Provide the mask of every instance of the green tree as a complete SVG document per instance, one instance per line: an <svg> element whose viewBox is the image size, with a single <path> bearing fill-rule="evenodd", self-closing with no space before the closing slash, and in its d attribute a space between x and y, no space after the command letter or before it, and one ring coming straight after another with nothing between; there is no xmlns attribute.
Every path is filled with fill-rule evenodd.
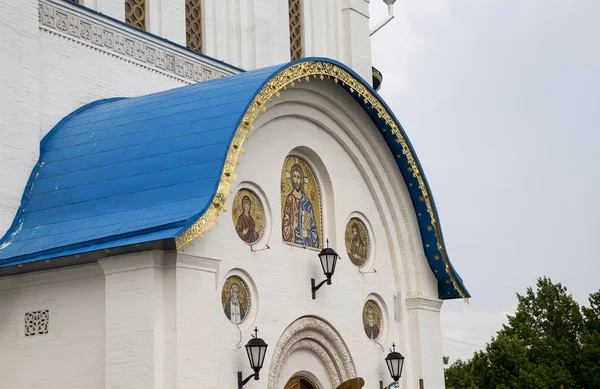
<svg viewBox="0 0 600 389"><path fill-rule="evenodd" d="M582 311L584 316L584 330L582 336L582 353L581 384L582 388L600 388L600 291L590 295L589 299L590 307L582 307Z"/></svg>
<svg viewBox="0 0 600 389"><path fill-rule="evenodd" d="M581 344L580 337L583 327L583 318L578 304L560 283L555 284L548 278L544 277L537 280L537 289L534 293L533 288L528 288L526 294L522 296L517 293L518 305L514 316L508 315L508 325L504 325L501 332L517 338L522 341L527 352L527 360L534 365L536 369L546 371L547 388L559 388L561 384L568 388L575 388L579 376L581 361Z"/></svg>
<svg viewBox="0 0 600 389"><path fill-rule="evenodd" d="M563 384L565 389L600 389L600 316L600 291L590 296L590 308L581 308L560 283L555 284L548 278L544 277L537 280L536 289L528 288L524 295L517 294L518 304L514 315L508 315L508 322L486 346L485 350L475 353L469 361L458 360L445 370L447 389L516 389L559 388Z"/></svg>
<svg viewBox="0 0 600 389"><path fill-rule="evenodd" d="M477 386L474 385L474 377L472 369L473 369L471 361L465 362L459 359L452 363L450 367L445 370L445 377L446 389L477 389Z"/></svg>

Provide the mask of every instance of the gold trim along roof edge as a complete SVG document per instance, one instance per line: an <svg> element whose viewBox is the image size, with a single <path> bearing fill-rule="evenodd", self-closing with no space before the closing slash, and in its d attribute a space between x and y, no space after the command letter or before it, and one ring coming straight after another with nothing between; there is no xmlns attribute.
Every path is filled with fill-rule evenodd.
<svg viewBox="0 0 600 389"><path fill-rule="evenodd" d="M366 104L370 104L396 137L395 142L401 144L402 152L411 168L412 174L416 180L436 235L437 247L443 259L445 270L458 294L467 301L470 296L459 280L452 268L444 246L441 231L431 195L420 165L417 161L413 149L404 135L400 125L379 97L355 75L333 61L308 59L284 65L276 70L255 96L244 115L235 133L227 154L217 191L210 206L194 223L176 238L176 249L182 249L198 237L202 238L204 233L209 232L213 224L218 223L219 212L225 211L225 203L231 191L231 183L235 178L234 170L244 142L248 137L249 131L254 130L253 123L258 119L260 112L266 111L265 106L274 96L279 96L281 91L289 86L294 87L296 82L309 81L310 77L323 79L328 78L349 88L351 93L357 93Z"/></svg>

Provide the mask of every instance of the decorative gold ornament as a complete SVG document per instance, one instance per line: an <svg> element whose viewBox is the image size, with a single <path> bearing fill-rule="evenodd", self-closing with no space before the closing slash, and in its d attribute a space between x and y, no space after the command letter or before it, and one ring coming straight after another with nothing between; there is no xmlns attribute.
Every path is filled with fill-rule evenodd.
<svg viewBox="0 0 600 389"><path fill-rule="evenodd" d="M399 125L376 94L372 93L370 89L358 79L345 69L333 63L322 61L306 61L289 66L271 78L257 94L244 115L231 143L224 165L223 172L212 206L189 228L176 239L177 248L180 249L197 237L202 235L215 222L229 192L232 177L224 174L226 172L233 172L236 165L241 147L250 129L254 130L253 124L264 106L270 99L295 81L308 76L328 77L355 91L364 100L377 111L377 115L390 127L392 134L396 136L395 142L401 145L403 155L412 169L411 173L416 180L421 194L419 200L425 203L430 222L436 235L437 247L445 264L445 269L455 289L461 297L468 299L467 293L460 284L454 272L450 270L448 257L443 245L442 235L437 219L429 189L424 180L424 175L419 166L415 157L414 152L403 134Z"/></svg>
<svg viewBox="0 0 600 389"><path fill-rule="evenodd" d="M200 53L202 52L202 21L201 0L186 0L185 5L186 27L186 47Z"/></svg>
<svg viewBox="0 0 600 389"><path fill-rule="evenodd" d="M145 0L125 0L125 19L126 23L141 29L145 31Z"/></svg>
<svg viewBox="0 0 600 389"><path fill-rule="evenodd" d="M289 25L290 45L290 57L291 61L297 60L303 58L302 31L302 23L301 0L288 0ZM293 80L291 84L293 85Z"/></svg>

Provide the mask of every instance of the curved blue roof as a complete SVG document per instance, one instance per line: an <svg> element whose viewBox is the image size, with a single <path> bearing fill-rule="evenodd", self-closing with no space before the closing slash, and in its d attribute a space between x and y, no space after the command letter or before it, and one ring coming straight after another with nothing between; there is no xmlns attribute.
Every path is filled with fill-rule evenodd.
<svg viewBox="0 0 600 389"><path fill-rule="evenodd" d="M324 58L308 58L296 62L262 69L139 97L101 100L82 107L59 122L42 140L39 160L32 172L15 219L5 236L0 241L0 268L99 250L181 237L213 206L229 151L242 120L271 80L308 63L330 69L328 75L336 80L349 76L339 85L352 94L377 125L395 157L409 190L418 219L425 253L438 281L439 297L444 299L470 297L447 257L433 199L419 163L406 135L385 103L361 78L343 64ZM382 109L390 113L382 116Z"/></svg>

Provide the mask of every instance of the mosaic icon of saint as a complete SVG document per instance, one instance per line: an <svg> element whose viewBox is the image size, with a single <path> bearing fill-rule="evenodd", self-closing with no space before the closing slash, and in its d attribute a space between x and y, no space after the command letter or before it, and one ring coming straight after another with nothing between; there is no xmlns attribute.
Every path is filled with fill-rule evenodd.
<svg viewBox="0 0 600 389"><path fill-rule="evenodd" d="M243 212L239 217L235 227L236 231L242 240L243 240L247 243L251 244L258 240L258 232L255 231L255 222L251 214L251 208L252 204L249 196L244 195L242 199L242 208Z"/></svg>
<svg viewBox="0 0 600 389"><path fill-rule="evenodd" d="M233 284L230 289L230 296L226 303L225 308L225 314L232 324L240 324L244 320L246 312L245 312L240 299L240 288L238 284Z"/></svg>
<svg viewBox="0 0 600 389"><path fill-rule="evenodd" d="M381 312L378 305L372 300L368 300L363 309L363 322L364 330L368 338L372 340L377 340L381 333L381 321L382 319Z"/></svg>
<svg viewBox="0 0 600 389"><path fill-rule="evenodd" d="M226 317L227 317L232 324L238 325L244 321L250 313L251 297L247 284L241 277L234 275L227 278L222 288L221 297L222 307Z"/></svg>
<svg viewBox="0 0 600 389"><path fill-rule="evenodd" d="M299 164L295 162L290 169L290 177L292 189L285 199L282 226L283 241L309 247L319 248L319 238L313 205L310 200L306 195L304 189L305 179L303 170Z"/></svg>
<svg viewBox="0 0 600 389"><path fill-rule="evenodd" d="M262 237L265 227L265 216L261 201L257 195L251 190L245 188L238 191L235 196L232 206L232 220L237 234L246 244L253 245Z"/></svg>
<svg viewBox="0 0 600 389"><path fill-rule="evenodd" d="M346 227L346 235L345 239L347 252L352 263L358 266L362 266L368 258L369 252L369 242L366 228L362 221L356 218L352 218Z"/></svg>

